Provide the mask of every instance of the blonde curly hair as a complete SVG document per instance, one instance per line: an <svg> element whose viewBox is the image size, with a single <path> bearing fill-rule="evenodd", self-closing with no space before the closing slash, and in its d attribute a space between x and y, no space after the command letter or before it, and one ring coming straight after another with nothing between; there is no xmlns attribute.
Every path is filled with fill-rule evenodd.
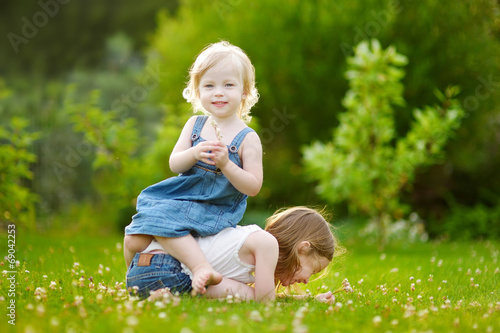
<svg viewBox="0 0 500 333"><path fill-rule="evenodd" d="M223 61L232 63L238 69L243 87L243 93L247 95L242 101L237 111L240 119L247 123L251 120L250 111L252 107L256 104L259 98L258 92L255 86L255 69L246 53L240 48L231 44L226 41L221 41L209 45L202 50L189 70L189 80L186 87L183 92L183 96L192 106L195 113L200 111L208 115L208 113L203 107L200 100L199 87L202 76L211 68Z"/></svg>

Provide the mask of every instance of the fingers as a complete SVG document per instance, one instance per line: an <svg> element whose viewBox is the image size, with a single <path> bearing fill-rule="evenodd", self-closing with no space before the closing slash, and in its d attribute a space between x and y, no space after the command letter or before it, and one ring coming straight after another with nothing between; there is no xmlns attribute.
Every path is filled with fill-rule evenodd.
<svg viewBox="0 0 500 333"><path fill-rule="evenodd" d="M219 141L204 141L196 146L199 150L196 157L199 160L207 164L212 165L226 165L228 158L228 153L227 148L224 144Z"/></svg>
<svg viewBox="0 0 500 333"><path fill-rule="evenodd" d="M327 303L331 304L335 302L335 297L331 291L329 291L326 293L320 294L316 296L316 299L321 302L326 303Z"/></svg>

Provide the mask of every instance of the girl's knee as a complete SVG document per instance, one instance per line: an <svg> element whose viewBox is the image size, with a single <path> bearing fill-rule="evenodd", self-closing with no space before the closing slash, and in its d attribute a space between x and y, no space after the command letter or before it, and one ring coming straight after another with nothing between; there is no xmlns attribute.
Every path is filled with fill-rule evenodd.
<svg viewBox="0 0 500 333"><path fill-rule="evenodd" d="M153 237L149 235L126 235L124 238L124 247L128 250L132 252L140 252L146 249L153 239Z"/></svg>

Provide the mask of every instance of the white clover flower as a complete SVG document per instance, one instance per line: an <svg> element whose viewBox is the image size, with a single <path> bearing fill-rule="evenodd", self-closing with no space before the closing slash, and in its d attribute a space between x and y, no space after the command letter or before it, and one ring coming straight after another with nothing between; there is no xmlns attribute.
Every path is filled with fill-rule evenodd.
<svg viewBox="0 0 500 333"><path fill-rule="evenodd" d="M262 316L258 310L254 310L250 312L249 319L256 322L261 322L263 321L263 317Z"/></svg>
<svg viewBox="0 0 500 333"><path fill-rule="evenodd" d="M130 315L132 316L127 317L126 322L128 326L137 326L139 324L139 320L136 316Z"/></svg>
<svg viewBox="0 0 500 333"><path fill-rule="evenodd" d="M78 305L82 304L83 298L84 300L83 296L80 296L79 295L75 296L75 298L74 305Z"/></svg>
<svg viewBox="0 0 500 333"><path fill-rule="evenodd" d="M59 326L60 323L58 318L56 317L51 317L50 324L50 325L55 327Z"/></svg>
<svg viewBox="0 0 500 333"><path fill-rule="evenodd" d="M39 316L43 316L45 313L45 308L43 304L44 303L41 303L37 305L36 310L36 311Z"/></svg>
<svg viewBox="0 0 500 333"><path fill-rule="evenodd" d="M165 308L165 304L161 301L156 301L154 304L156 308L162 309Z"/></svg>

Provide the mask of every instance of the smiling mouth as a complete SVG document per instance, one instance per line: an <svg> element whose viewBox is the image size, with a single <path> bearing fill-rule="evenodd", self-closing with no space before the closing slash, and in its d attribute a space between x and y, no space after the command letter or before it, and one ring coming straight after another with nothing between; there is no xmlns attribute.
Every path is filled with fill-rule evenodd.
<svg viewBox="0 0 500 333"><path fill-rule="evenodd" d="M220 106L227 104L227 102L219 101L215 102L212 102L212 104Z"/></svg>

